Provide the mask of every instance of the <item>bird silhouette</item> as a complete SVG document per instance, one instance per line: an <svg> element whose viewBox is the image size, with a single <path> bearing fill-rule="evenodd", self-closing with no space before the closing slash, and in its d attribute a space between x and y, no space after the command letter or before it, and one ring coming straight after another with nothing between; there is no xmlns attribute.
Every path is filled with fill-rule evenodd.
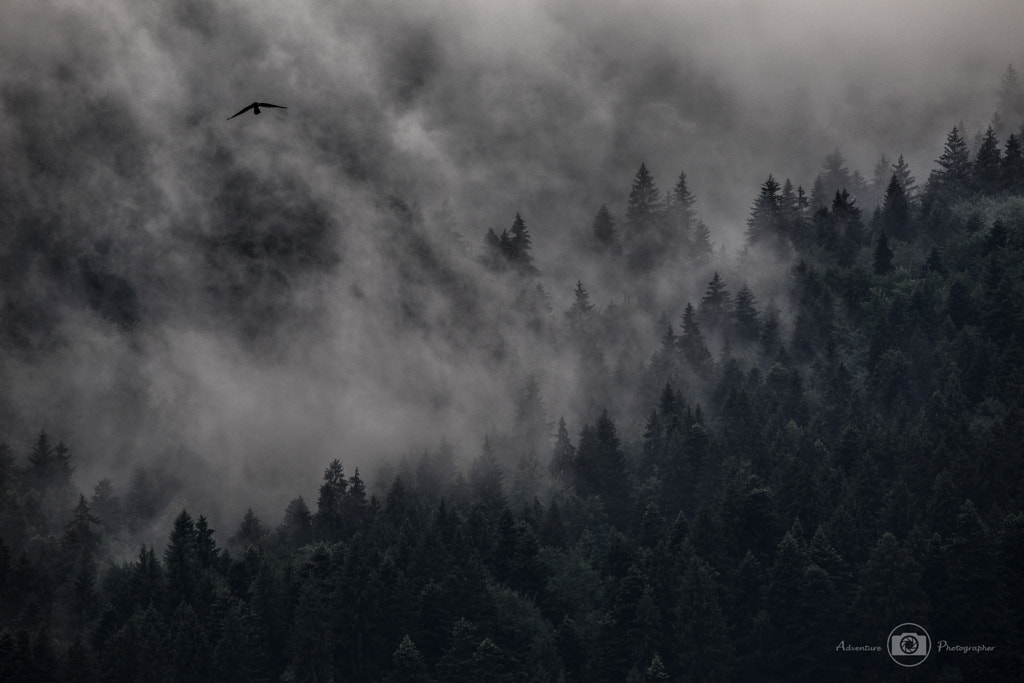
<svg viewBox="0 0 1024 683"><path fill-rule="evenodd" d="M260 107L277 108L288 108L284 106L267 103L254 102L231 117L226 120L232 119L242 114L251 109L253 110L254 115L260 115Z"/></svg>

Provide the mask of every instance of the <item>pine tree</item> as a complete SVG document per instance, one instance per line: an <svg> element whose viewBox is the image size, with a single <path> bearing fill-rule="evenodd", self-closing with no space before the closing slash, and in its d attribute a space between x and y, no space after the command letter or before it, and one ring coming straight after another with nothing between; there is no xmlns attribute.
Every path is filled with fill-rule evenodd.
<svg viewBox="0 0 1024 683"><path fill-rule="evenodd" d="M1020 138L1016 135L1010 135L1006 143L1001 165L1000 182L1000 188L1005 192L1011 194L1024 194L1024 154L1021 147Z"/></svg>
<svg viewBox="0 0 1024 683"><path fill-rule="evenodd" d="M343 464L335 458L324 471L323 483L320 487L316 513L313 522L317 537L328 542L336 542L341 540L344 528L343 506L348 487L348 483L344 475Z"/></svg>
<svg viewBox="0 0 1024 683"><path fill-rule="evenodd" d="M855 191L852 175L846 165L846 160L838 148L825 157L822 168L822 178L824 189L829 195L833 195L844 190L851 193Z"/></svg>
<svg viewBox="0 0 1024 683"><path fill-rule="evenodd" d="M73 561L91 561L95 556L98 550L101 536L98 530L99 520L91 514L89 505L86 501L85 496L80 494L79 501L74 510L72 520L65 529L63 544Z"/></svg>
<svg viewBox="0 0 1024 683"><path fill-rule="evenodd" d="M879 234L873 258L873 269L876 275L885 275L891 272L893 268L893 252L889 247L885 232L884 231Z"/></svg>
<svg viewBox="0 0 1024 683"><path fill-rule="evenodd" d="M956 201L966 197L970 188L973 174L967 145L958 128L954 127L948 135L942 155L936 161L938 167L930 174L926 193L928 206L934 206L937 202L949 206Z"/></svg>
<svg viewBox="0 0 1024 683"><path fill-rule="evenodd" d="M546 412L540 392L540 387L535 375L530 374L527 378L526 382L516 401L514 418L516 431L519 438L523 443L538 445L545 442L550 433L550 425L547 420Z"/></svg>
<svg viewBox="0 0 1024 683"><path fill-rule="evenodd" d="M167 579L167 596L168 606L173 610L182 602L195 606L198 587L198 565L195 551L196 543L196 534L194 522L186 510L182 511L175 520L164 556L164 562Z"/></svg>
<svg viewBox="0 0 1024 683"><path fill-rule="evenodd" d="M40 433L29 455L28 479L40 492L46 494L51 499L48 504L56 504L60 502L52 496L61 497L62 492L70 490L73 468L70 463L70 452L63 442L58 442L54 447L45 431Z"/></svg>
<svg viewBox="0 0 1024 683"><path fill-rule="evenodd" d="M214 530L209 527L208 521L204 515L200 515L196 521L195 549L197 562L200 569L205 570L213 568L216 564L220 556L220 552L213 538Z"/></svg>
<svg viewBox="0 0 1024 683"><path fill-rule="evenodd" d="M430 676L422 654L410 637L406 634L392 656L393 668L387 679L387 683L431 683L435 680Z"/></svg>
<svg viewBox="0 0 1024 683"><path fill-rule="evenodd" d="M916 179L910 171L909 164L905 161L904 157L901 153L896 163L894 163L892 169L899 182L907 201L911 206L916 200L918 191Z"/></svg>
<svg viewBox="0 0 1024 683"><path fill-rule="evenodd" d="M614 424L604 409L594 427L585 426L581 432L575 462L574 473L580 493L584 497L595 495L601 497L611 516L621 522L628 511L628 504L630 493L624 465L624 458Z"/></svg>
<svg viewBox="0 0 1024 683"><path fill-rule="evenodd" d="M652 659L650 664L644 672L644 683L657 683L661 681L667 681L671 678L665 667L661 657L656 653Z"/></svg>
<svg viewBox="0 0 1024 683"><path fill-rule="evenodd" d="M654 263L662 246L659 233L663 210L659 191L651 174L642 162L635 176L629 196L626 213L626 223L627 231L624 247L629 254L630 264L637 270L648 270Z"/></svg>
<svg viewBox="0 0 1024 683"><path fill-rule="evenodd" d="M747 282L745 280L736 294L733 314L734 330L737 339L750 343L757 341L760 333L760 326L759 313L756 307L756 300Z"/></svg>
<svg viewBox="0 0 1024 683"><path fill-rule="evenodd" d="M747 225L746 237L748 244L769 244L777 247L786 236L782 234L782 209L779 183L770 175L761 187L759 195L755 200Z"/></svg>
<svg viewBox="0 0 1024 683"><path fill-rule="evenodd" d="M713 245L710 238L710 231L706 225L702 220L698 219L694 231L692 250L694 260L698 263L707 263L713 252Z"/></svg>
<svg viewBox="0 0 1024 683"><path fill-rule="evenodd" d="M669 196L668 213L668 221L670 232L666 237L669 248L681 246L686 246L688 250L692 252L696 222L696 216L693 209L695 199L687 185L685 173L681 172L679 177Z"/></svg>
<svg viewBox="0 0 1024 683"><path fill-rule="evenodd" d="M317 682L334 680L332 657L333 644L331 624L332 619L331 606L325 581L311 570L311 575L300 583L290 632L292 660L296 680Z"/></svg>
<svg viewBox="0 0 1024 683"><path fill-rule="evenodd" d="M974 174L973 183L975 188L983 194L994 194L1000 189L1002 172L1002 161L998 143L993 129L989 127L984 136L980 147L977 153L973 169Z"/></svg>
<svg viewBox="0 0 1024 683"><path fill-rule="evenodd" d="M614 255L621 254L622 249L615 226L614 218L608 209L606 205L602 205L592 222L591 231L592 236L599 252Z"/></svg>
<svg viewBox="0 0 1024 683"><path fill-rule="evenodd" d="M913 238L911 227L910 206L902 185L896 173L893 173L886 191L881 211L881 220L883 229L897 239L910 242Z"/></svg>
<svg viewBox="0 0 1024 683"><path fill-rule="evenodd" d="M251 508L248 508L238 528L228 541L230 545L235 546L244 551L250 547L258 548L264 541L267 532L259 518L255 514Z"/></svg>
<svg viewBox="0 0 1024 683"><path fill-rule="evenodd" d="M512 265L520 271L526 273L537 272L533 263L533 257L530 251L532 242L526 225L520 214L516 213L512 226L508 234L508 245L509 259Z"/></svg>
<svg viewBox="0 0 1024 683"><path fill-rule="evenodd" d="M303 497L299 496L291 501L286 508L283 520L277 532L288 548L294 550L313 542L313 516Z"/></svg>
<svg viewBox="0 0 1024 683"><path fill-rule="evenodd" d="M49 480L54 469L54 452L48 436L45 432L40 432L34 445L28 457L29 463L29 474L36 483L41 486L45 485Z"/></svg>
<svg viewBox="0 0 1024 683"><path fill-rule="evenodd" d="M570 483L570 477L573 470L573 465L575 458L575 449L570 439L564 417L560 417L558 425L555 443L550 462L549 469L553 475L565 484Z"/></svg>
<svg viewBox="0 0 1024 683"><path fill-rule="evenodd" d="M717 271L715 271L706 288L705 293L701 300L699 314L704 329L717 331L724 330L731 313L731 296Z"/></svg>
<svg viewBox="0 0 1024 683"><path fill-rule="evenodd" d="M715 570L698 556L692 556L681 581L678 611L681 617L680 640L678 647L682 650L680 660L689 680L700 681L729 681L730 665L733 653L730 645L727 626L722 613L719 596L720 589Z"/></svg>
<svg viewBox="0 0 1024 683"><path fill-rule="evenodd" d="M212 656L210 635L202 625L196 611L189 605L183 603L176 608L171 619L169 629L171 637L169 644L172 681L198 681L209 680L211 673L211 660Z"/></svg>
<svg viewBox="0 0 1024 683"><path fill-rule="evenodd" d="M589 334L593 315L594 306L590 303L589 296L581 281L578 281L573 293L574 297L573 303L565 314L571 336L576 337Z"/></svg>
<svg viewBox="0 0 1024 683"><path fill-rule="evenodd" d="M661 209L660 193L651 174L642 162L635 176L629 196L627 207L627 223L632 236L643 234L647 229L651 228Z"/></svg>
<svg viewBox="0 0 1024 683"><path fill-rule="evenodd" d="M159 606L164 598L164 573L153 548L142 545L136 561L130 568L131 573L129 581L130 585L129 591L132 605L139 608L145 608L151 606ZM181 601L175 602L175 606Z"/></svg>
<svg viewBox="0 0 1024 683"><path fill-rule="evenodd" d="M474 670L472 656L480 640L479 631L474 624L465 618L459 618L452 627L448 639L448 645L438 663L437 668L439 678L447 683L449 681L456 682L476 680L476 674Z"/></svg>
<svg viewBox="0 0 1024 683"><path fill-rule="evenodd" d="M788 237L795 246L806 246L804 242L806 229L805 213L809 201L804 194L802 186L794 190L792 182L787 178L783 185L779 203L780 209L780 232Z"/></svg>
<svg viewBox="0 0 1024 683"><path fill-rule="evenodd" d="M700 368L711 361L711 355L707 348L692 304L687 303L682 320L682 332L678 341L679 347L684 356L694 368Z"/></svg>
<svg viewBox="0 0 1024 683"><path fill-rule="evenodd" d="M819 244L834 254L840 266L847 267L851 265L863 240L863 225L861 221L861 211L849 193L845 191L837 192L832 204L831 212L823 216L818 228L819 236Z"/></svg>
<svg viewBox="0 0 1024 683"><path fill-rule="evenodd" d="M867 563L863 566L856 601L856 612L860 617L866 629L876 630L879 623L897 623L908 614L926 613L928 599L921 586L922 572L921 566L890 532L886 532L878 540Z"/></svg>
<svg viewBox="0 0 1024 683"><path fill-rule="evenodd" d="M368 509L368 503L366 495L366 487L360 476L358 466L349 478L349 484L343 508L346 532L349 534L361 530L367 519ZM446 449L446 442L442 440L439 456L439 460L444 463L451 454Z"/></svg>
<svg viewBox="0 0 1024 683"><path fill-rule="evenodd" d="M782 342L782 334L780 325L778 319L778 311L774 306L769 305L765 315L764 325L761 326L761 350L765 357L773 358L778 351L779 346Z"/></svg>
<svg viewBox="0 0 1024 683"><path fill-rule="evenodd" d="M828 192L821 174L818 174L812 186L809 201L809 211L814 214L823 209L827 209L830 201Z"/></svg>

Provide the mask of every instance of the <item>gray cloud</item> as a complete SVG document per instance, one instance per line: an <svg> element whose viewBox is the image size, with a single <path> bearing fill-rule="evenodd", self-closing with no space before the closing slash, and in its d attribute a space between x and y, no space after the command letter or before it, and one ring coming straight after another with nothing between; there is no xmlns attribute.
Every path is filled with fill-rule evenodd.
<svg viewBox="0 0 1024 683"><path fill-rule="evenodd" d="M508 423L516 384L537 371L552 411L571 411L575 373L515 316L506 282L482 276L477 265L405 213L428 215L450 198L464 238L475 247L486 228L501 229L521 210L533 234L535 252L557 312L566 306L574 280L592 273L568 251L603 202L621 218L633 172L645 160L665 192L683 170L717 242L736 247L756 188L769 172L810 186L823 156L838 146L865 174L880 154L905 154L922 181L947 129L962 119L975 129L988 123L1001 70L1021 57L1017 0L831 3L722 1L654 2L362 2L214 3L111 1L85 4L7 3L0 11L0 199L6 220L2 254L23 309L45 308L58 333L40 352L5 360L4 435L19 444L39 425L62 432L84 455L80 483L130 470L133 459L166 459L196 469L195 486L181 494L208 502L229 491L279 510L334 457L368 468L372 457L435 444L443 433L471 454L485 431ZM135 311L137 322L83 313L83 280L110 310ZM252 99L283 103L289 109L224 120ZM617 295L613 282L588 283L599 304ZM137 299L133 308L117 297L130 282Z"/></svg>

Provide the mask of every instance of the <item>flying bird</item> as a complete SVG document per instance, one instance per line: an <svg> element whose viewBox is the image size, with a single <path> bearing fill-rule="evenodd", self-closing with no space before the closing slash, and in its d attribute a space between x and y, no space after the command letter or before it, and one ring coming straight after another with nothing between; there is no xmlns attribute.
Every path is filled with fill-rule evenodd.
<svg viewBox="0 0 1024 683"><path fill-rule="evenodd" d="M254 102L243 109L231 117L226 120L232 119L242 114L251 109L253 110L254 115L260 115L260 107L277 108L288 108L284 106L267 103Z"/></svg>

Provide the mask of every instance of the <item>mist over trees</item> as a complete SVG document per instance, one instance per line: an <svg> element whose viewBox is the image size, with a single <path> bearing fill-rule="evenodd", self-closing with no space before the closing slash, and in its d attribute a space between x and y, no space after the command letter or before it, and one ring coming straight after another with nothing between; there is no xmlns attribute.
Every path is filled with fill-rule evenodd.
<svg viewBox="0 0 1024 683"><path fill-rule="evenodd" d="M462 453L442 436L424 436L423 451L384 463L369 484L340 458L326 464L318 490L308 486L269 520L250 509L232 527L215 529L200 508L166 508L183 484L161 470L141 468L121 486L103 478L88 495L76 489L80 455L44 430L29 444L0 446L0 672L5 680L422 680L855 680L889 675L893 665L882 650L854 657L836 644L879 645L890 628L911 620L951 643L993 645L996 653L929 662L936 676L991 679L1020 669L1017 633L1024 624L1012 577L1022 548L1020 425L1024 424L1020 366L1024 333L1024 194L1017 134L1000 141L991 127L974 154L954 127L920 191L902 157L874 175L890 174L874 204L842 186L823 204L770 174L751 201L744 252L732 259L715 253L684 172L664 196L643 164L628 189L622 230L606 204L600 205L576 255L621 290L595 298L581 278L556 309L534 256L546 243L518 212L501 234L486 230L476 256L453 268L432 241L448 239L397 199L391 201L393 254L414 267L404 275L447 289L471 324L486 319L529 325L531 353L549 353L572 367L572 395L554 393L542 374L521 374L508 395L508 417L481 426L476 452ZM207 246L221 264L243 259L278 271L248 271L245 287L216 291L246 304L252 284L286 290L289 262L307 247L274 241L271 226L258 243L228 234ZM27 317L32 309L9 278L3 341L8 353L46 355L53 321ZM77 301L128 338L156 312L136 308L123 283ZM514 353L501 326L490 336L470 336L454 323L449 332L486 348L495 364ZM704 285L667 292L649 285L667 269L698 272ZM837 177L857 188L838 151L829 154L814 187L830 192ZM488 280L499 285L508 307L498 319L487 315ZM8 242L9 263L43 247ZM426 319L414 305L403 314L412 330ZM325 223L313 211L274 219ZM775 265L768 274L743 268L760 260ZM332 268L323 258L303 268Z"/></svg>
<svg viewBox="0 0 1024 683"><path fill-rule="evenodd" d="M1022 558L1021 374L1024 298L1024 88L1010 58L1020 46L1016 4L856 3L843 11L800 0L779 0L770 11L714 0L628 6L605 2L215 3L103 0L93 3L9 3L0 10L0 464L0 680L318 680L414 681L885 680L893 676L885 634L907 620L927 627L935 643L993 646L992 652L933 652L920 671L935 680L1000 680L1020 673L1021 594L1013 578ZM254 97L288 105L271 116L225 118Z"/></svg>

